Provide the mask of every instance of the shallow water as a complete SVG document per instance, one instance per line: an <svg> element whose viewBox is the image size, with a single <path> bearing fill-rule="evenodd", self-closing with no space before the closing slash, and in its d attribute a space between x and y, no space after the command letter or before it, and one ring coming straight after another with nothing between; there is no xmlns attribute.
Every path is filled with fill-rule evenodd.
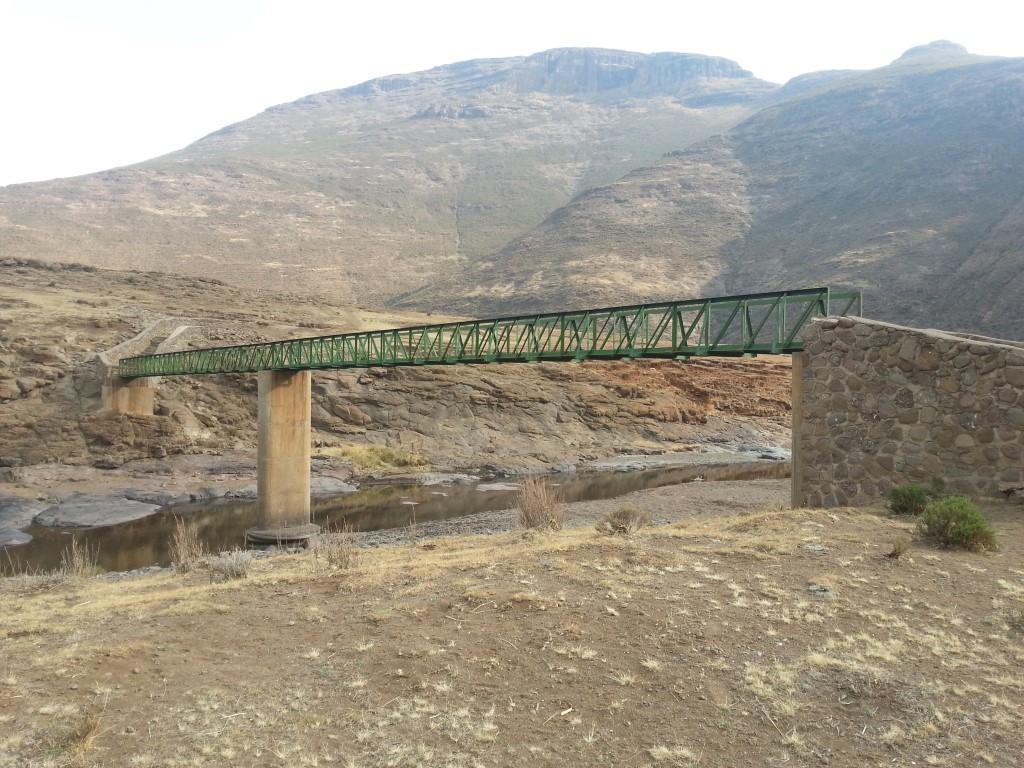
<svg viewBox="0 0 1024 768"><path fill-rule="evenodd" d="M146 518L114 526L86 530L56 529L33 526L26 530L35 538L29 544L0 551L0 572L48 571L60 567L62 554L74 539L98 550L98 566L107 571L124 571L154 565L170 565L170 543L176 517L195 522L208 551L221 551L245 546L245 531L258 523L256 503L218 500L167 508ZM346 523L359 532L378 530L508 508L514 505L515 490L477 490L476 485L430 486L412 485L370 485L347 495L312 500L313 521L324 528L337 528ZM678 466L630 472L600 472L549 476L566 502L608 499L644 489L691 482L700 475L708 481L787 478L791 467L784 462L753 462L739 464Z"/></svg>

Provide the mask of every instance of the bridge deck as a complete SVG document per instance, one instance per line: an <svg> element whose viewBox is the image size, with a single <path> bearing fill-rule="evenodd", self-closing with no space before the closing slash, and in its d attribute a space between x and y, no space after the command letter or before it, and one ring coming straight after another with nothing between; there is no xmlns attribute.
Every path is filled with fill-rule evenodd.
<svg viewBox="0 0 1024 768"><path fill-rule="evenodd" d="M265 343L191 350L121 359L117 373L124 378L193 374L215 374L277 370L306 370L385 366L559 361L595 359L684 358L691 356L737 356L761 353L786 354L803 349L798 333L815 316L862 314L862 298L859 292L832 293L828 287L778 292L458 322L324 336Z"/></svg>

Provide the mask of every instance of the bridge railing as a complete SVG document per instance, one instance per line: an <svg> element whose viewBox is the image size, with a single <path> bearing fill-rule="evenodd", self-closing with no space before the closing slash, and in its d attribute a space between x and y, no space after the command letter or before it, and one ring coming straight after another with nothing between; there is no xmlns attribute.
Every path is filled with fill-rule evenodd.
<svg viewBox="0 0 1024 768"><path fill-rule="evenodd" d="M799 332L814 316L862 314L862 298L859 292L832 292L827 288L809 289L458 322L324 336L274 342L182 351L121 359L117 373L124 378L171 375L251 372L263 370L322 369L383 366L649 358L687 358L691 356L736 356L762 353L783 354L802 349Z"/></svg>

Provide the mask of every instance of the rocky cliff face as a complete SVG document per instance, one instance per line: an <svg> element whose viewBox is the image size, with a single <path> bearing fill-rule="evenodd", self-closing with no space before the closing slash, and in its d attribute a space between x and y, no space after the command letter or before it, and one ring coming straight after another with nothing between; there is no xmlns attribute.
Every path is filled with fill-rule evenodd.
<svg viewBox="0 0 1024 768"><path fill-rule="evenodd" d="M592 94L616 90L628 90L630 97L656 93L675 96L691 95L714 81L725 81L717 87L723 90L733 89L737 99L752 99L774 88L771 84L761 81L732 61L724 58L693 54L661 53L647 55L623 51L583 48L562 48L538 53L523 59L521 64L509 73L506 81L509 89L519 93L535 92L562 95Z"/></svg>
<svg viewBox="0 0 1024 768"><path fill-rule="evenodd" d="M680 96L692 94L719 80L726 82L713 87L724 90L735 89L738 98L753 98L774 90L777 86L758 79L735 62L721 57L671 52L647 54L618 50L590 48L558 48L522 57L476 60L441 66L424 72L376 78L360 85L314 95L295 102L296 106L309 107L331 101L342 101L354 96L400 98L416 92L430 90L441 84L449 84L464 97L472 97L473 93L544 94L563 96L583 96L616 91L628 99L654 94ZM279 112L288 107L273 108Z"/></svg>
<svg viewBox="0 0 1024 768"><path fill-rule="evenodd" d="M688 364L660 361L560 364L377 369L319 374L315 375L313 421L323 445L340 445L353 440L398 448L458 466L552 465L626 452L687 448L713 442L776 444L788 441L789 406L785 399L790 373L788 360L692 362Z"/></svg>

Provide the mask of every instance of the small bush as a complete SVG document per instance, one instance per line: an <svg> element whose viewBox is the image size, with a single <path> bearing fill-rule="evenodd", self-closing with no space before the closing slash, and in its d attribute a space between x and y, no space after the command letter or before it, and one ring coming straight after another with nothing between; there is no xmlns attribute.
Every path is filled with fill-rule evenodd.
<svg viewBox="0 0 1024 768"><path fill-rule="evenodd" d="M523 528L534 529L560 530L563 524L565 512L558 493L544 480L537 478L527 478L521 485L517 497L518 523Z"/></svg>
<svg viewBox="0 0 1024 768"><path fill-rule="evenodd" d="M964 497L954 496L927 505L925 510L918 520L918 529L925 538L946 547L978 551L982 551L996 548L996 539L994 531L972 502Z"/></svg>
<svg viewBox="0 0 1024 768"><path fill-rule="evenodd" d="M205 546L199 537L198 528L194 521L187 522L179 517L175 517L175 526L170 545L171 555L171 561L178 570L186 572L194 568L207 554Z"/></svg>
<svg viewBox="0 0 1024 768"><path fill-rule="evenodd" d="M910 540L906 537L899 537L894 542L892 550L885 556L894 559L898 559L910 549Z"/></svg>
<svg viewBox="0 0 1024 768"><path fill-rule="evenodd" d="M924 512L928 502L928 493L924 487L917 485L904 485L892 489L889 494L888 509L895 514L918 516Z"/></svg>
<svg viewBox="0 0 1024 768"><path fill-rule="evenodd" d="M244 578L248 577L254 553L246 550L236 549L221 554L215 557L206 558L204 562L209 567L212 581L225 581Z"/></svg>
<svg viewBox="0 0 1024 768"><path fill-rule="evenodd" d="M640 528L650 524L651 520L650 514L632 505L625 505L603 515L601 519L595 526L598 531L612 535L630 535Z"/></svg>

